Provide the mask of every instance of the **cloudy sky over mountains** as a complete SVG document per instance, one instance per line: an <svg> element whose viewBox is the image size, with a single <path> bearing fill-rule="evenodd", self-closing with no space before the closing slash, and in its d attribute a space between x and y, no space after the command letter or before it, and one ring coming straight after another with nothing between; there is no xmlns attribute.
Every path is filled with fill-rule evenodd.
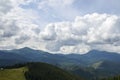
<svg viewBox="0 0 120 80"><path fill-rule="evenodd" d="M95 49L108 51L112 52L116 52L120 53L120 4L119 6L120 0L0 0L0 49L12 49L24 47L29 47L33 48L52 52L73 53L84 53L90 50Z"/></svg>

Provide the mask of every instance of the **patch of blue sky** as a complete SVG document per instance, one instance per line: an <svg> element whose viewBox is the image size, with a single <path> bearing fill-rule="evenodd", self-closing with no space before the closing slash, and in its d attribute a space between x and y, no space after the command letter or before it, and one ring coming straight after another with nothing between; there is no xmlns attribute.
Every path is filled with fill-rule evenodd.
<svg viewBox="0 0 120 80"><path fill-rule="evenodd" d="M66 19L57 13L58 12L53 9L49 7L48 7L45 9L39 9L37 4L35 3L30 3L26 5L21 4L23 5L20 5L21 8L26 9L31 9L37 12L39 15L41 19L39 20L42 22L50 23L55 22L59 22L65 20L66 20Z"/></svg>
<svg viewBox="0 0 120 80"><path fill-rule="evenodd" d="M119 6L120 0L76 0L74 3L74 7L80 11L82 11L80 12L84 15L90 13L96 13L94 12L99 13L104 13L113 14L120 15L120 4Z"/></svg>

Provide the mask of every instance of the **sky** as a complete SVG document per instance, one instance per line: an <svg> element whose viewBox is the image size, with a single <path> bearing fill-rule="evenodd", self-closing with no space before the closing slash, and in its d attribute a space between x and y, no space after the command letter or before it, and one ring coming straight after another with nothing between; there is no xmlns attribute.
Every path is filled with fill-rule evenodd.
<svg viewBox="0 0 120 80"><path fill-rule="evenodd" d="M120 0L0 0L0 50L13 49L25 47L29 47L35 49L42 50L55 53L65 53L63 54L76 53L83 54L89 51L94 49L104 51L115 52L120 53L120 4L119 6Z"/></svg>

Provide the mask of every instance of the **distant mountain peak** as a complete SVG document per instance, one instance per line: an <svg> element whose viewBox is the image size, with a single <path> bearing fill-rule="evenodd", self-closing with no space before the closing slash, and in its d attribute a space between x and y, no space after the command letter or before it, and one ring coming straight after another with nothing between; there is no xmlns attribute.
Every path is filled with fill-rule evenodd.
<svg viewBox="0 0 120 80"><path fill-rule="evenodd" d="M87 53L92 52L103 52L98 50L92 49L94 50L92 50Z"/></svg>
<svg viewBox="0 0 120 80"><path fill-rule="evenodd" d="M26 49L30 50L32 49L28 47L24 47L19 49L23 49L28 50Z"/></svg>
<svg viewBox="0 0 120 80"><path fill-rule="evenodd" d="M92 50L86 53L89 54L98 54L104 52L102 51L96 50Z"/></svg>
<svg viewBox="0 0 120 80"><path fill-rule="evenodd" d="M120 53L106 51L94 50L92 50L87 53L89 54L111 54L109 53L114 54L118 54Z"/></svg>
<svg viewBox="0 0 120 80"><path fill-rule="evenodd" d="M24 48L14 49L10 51L14 51L17 52L15 51L20 52L32 52L37 51L33 49L28 47L22 47Z"/></svg>

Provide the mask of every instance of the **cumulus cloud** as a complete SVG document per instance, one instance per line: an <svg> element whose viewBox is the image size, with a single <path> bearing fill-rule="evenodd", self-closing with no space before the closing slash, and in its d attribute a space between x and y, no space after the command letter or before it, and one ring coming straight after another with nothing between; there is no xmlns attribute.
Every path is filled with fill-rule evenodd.
<svg viewBox="0 0 120 80"><path fill-rule="evenodd" d="M117 46L120 46L119 43L120 41L120 20L119 16L113 15L103 14L93 13L95 14L90 14L83 16L77 16L73 22L64 22L54 23L50 26L48 26L44 29L46 30L42 32L41 36L44 35L49 34L46 36L43 37L45 38L41 38L47 43L46 48L49 50L56 51L60 51L61 49L61 47L68 46L66 47L72 46L80 48L78 49L82 48L78 46L85 44L84 45L83 47L86 51L86 48L90 49L94 49L96 47L101 46L99 45L103 46L107 44L108 45L115 46L115 44L119 44ZM47 40L45 39L49 37L47 36L52 37L50 36L55 36L54 40L48 39ZM119 50L118 48L117 52ZM79 49L78 52L79 54ZM53 33L54 31L54 35ZM89 47L86 47L87 46ZM112 49L111 50L112 52Z"/></svg>
<svg viewBox="0 0 120 80"><path fill-rule="evenodd" d="M33 3L33 0L15 0L1 0L0 3L0 49L8 49L24 47L30 47L44 50L53 52L72 53L84 53L88 51L93 49L104 50L109 51L120 52L120 17L116 15L102 14L97 13L87 14L83 16L75 16L79 14L80 13L73 8L73 4L75 0L41 0L37 3L36 7L37 11L34 10L30 8L25 8L23 7L27 7L25 5L28 7L28 4ZM47 19L53 17L49 17L50 15L54 15L54 17L60 17L60 19L64 18L64 21L49 23L45 26L43 26L43 25L39 18L42 18L42 16L38 14L42 11L44 11L45 11L45 15L44 13L43 14ZM70 20L76 17L74 20ZM41 11L39 13L38 9L39 10ZM50 11L49 16L48 14Z"/></svg>
<svg viewBox="0 0 120 80"><path fill-rule="evenodd" d="M56 33L54 29L56 28L54 28L55 26L51 24L49 24L45 29L45 30L40 33L40 34L42 38L42 39L47 40L55 40L56 36Z"/></svg>
<svg viewBox="0 0 120 80"><path fill-rule="evenodd" d="M38 16L34 11L29 9L27 10L20 7L20 4L25 4L25 1L23 0L16 1L12 0L1 0L0 3L1 4L0 7L0 15L1 13L0 18L0 48L3 49L11 49L17 47L15 48L20 47L23 45L19 45L25 43L27 40L30 44L32 42L30 41L32 38L34 42L34 38L39 35L40 30L39 25L35 23L35 19L36 21ZM7 46L12 46L12 48L11 48ZM25 46L29 46L28 44Z"/></svg>
<svg viewBox="0 0 120 80"><path fill-rule="evenodd" d="M5 14L15 7L19 6L21 4L26 4L28 0L27 1L25 0L0 0L0 14Z"/></svg>
<svg viewBox="0 0 120 80"><path fill-rule="evenodd" d="M18 26L17 28L15 22L14 21L4 20L0 20L0 30L1 32L0 37L7 38L11 37L16 35L19 30Z"/></svg>

